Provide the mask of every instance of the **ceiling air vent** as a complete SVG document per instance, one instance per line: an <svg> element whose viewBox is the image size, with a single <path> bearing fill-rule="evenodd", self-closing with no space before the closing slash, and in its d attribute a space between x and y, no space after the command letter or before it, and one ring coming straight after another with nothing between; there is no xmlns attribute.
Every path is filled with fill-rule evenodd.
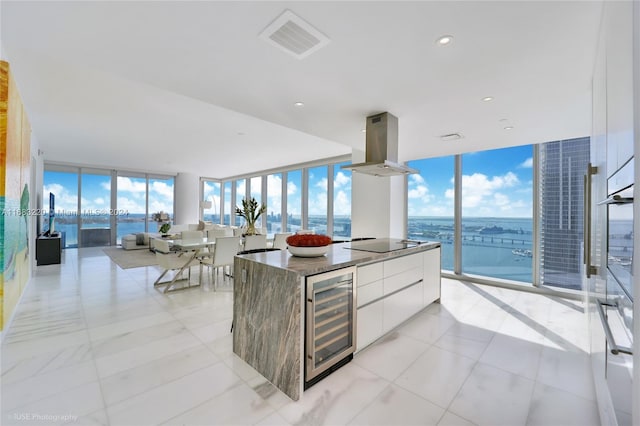
<svg viewBox="0 0 640 426"><path fill-rule="evenodd" d="M289 10L286 10L261 32L260 37L277 47L297 58L302 59L328 44L330 40L326 36Z"/></svg>

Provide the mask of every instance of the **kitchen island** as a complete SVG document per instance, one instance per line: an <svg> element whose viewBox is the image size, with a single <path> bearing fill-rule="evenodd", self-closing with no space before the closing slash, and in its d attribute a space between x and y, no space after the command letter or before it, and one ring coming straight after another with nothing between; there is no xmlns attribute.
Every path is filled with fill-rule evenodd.
<svg viewBox="0 0 640 426"><path fill-rule="evenodd" d="M311 300L311 295L307 295L307 284L324 275L332 277L347 271L353 285L349 289L349 298L353 297L353 333L348 337L354 341L356 351L364 348L431 303L440 300L440 243L407 243L394 239L377 239L367 241L332 244L325 256L305 258L292 256L287 250L258 253L236 256L234 266L234 312L233 351L293 400L299 400L305 384L305 360L312 355L305 356L306 318L306 307ZM391 251L383 251L386 246Z"/></svg>

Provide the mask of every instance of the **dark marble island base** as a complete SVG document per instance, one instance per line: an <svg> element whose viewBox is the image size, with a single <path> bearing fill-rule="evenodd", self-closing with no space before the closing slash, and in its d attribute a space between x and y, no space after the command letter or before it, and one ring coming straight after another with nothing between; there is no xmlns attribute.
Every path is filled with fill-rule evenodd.
<svg viewBox="0 0 640 426"><path fill-rule="evenodd" d="M301 277L298 273L258 263L252 260L237 257L234 266L235 285L240 291L234 291L234 322L233 349L235 353L291 398L297 400L301 394L300 384L303 344L303 317L300 307L303 306ZM239 281L242 285L236 286Z"/></svg>

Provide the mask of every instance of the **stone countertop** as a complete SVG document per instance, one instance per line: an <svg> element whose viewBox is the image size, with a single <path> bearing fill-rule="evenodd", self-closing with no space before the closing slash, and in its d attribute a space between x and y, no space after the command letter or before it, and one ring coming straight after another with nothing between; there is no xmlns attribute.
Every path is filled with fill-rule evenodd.
<svg viewBox="0 0 640 426"><path fill-rule="evenodd" d="M288 250L263 252L243 255L238 255L240 257L273 267L297 273L300 275L307 276L351 266L381 261L392 258L425 251L440 247L440 242L424 242L413 247L382 253L348 249L352 246L356 247L376 242L399 242L399 239L378 238L380 239L331 244L326 255L318 257L300 257L292 256Z"/></svg>

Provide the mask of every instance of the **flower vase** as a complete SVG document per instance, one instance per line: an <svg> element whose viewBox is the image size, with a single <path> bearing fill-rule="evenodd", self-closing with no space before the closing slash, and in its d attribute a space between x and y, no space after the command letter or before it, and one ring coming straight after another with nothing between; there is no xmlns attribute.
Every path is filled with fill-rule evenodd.
<svg viewBox="0 0 640 426"><path fill-rule="evenodd" d="M247 223L247 226L246 224L244 235L256 235L256 231L255 224L253 223Z"/></svg>

